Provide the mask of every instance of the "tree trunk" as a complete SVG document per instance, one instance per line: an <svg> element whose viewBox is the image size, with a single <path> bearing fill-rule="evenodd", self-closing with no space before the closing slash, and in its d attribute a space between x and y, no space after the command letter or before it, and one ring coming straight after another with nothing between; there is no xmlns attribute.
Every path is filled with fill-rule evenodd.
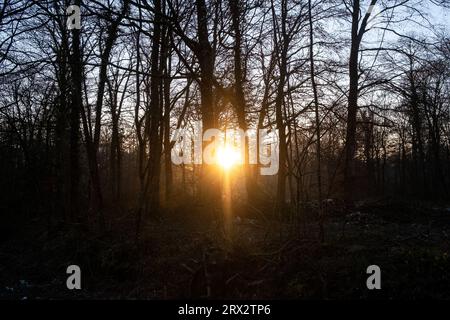
<svg viewBox="0 0 450 320"><path fill-rule="evenodd" d="M314 97L315 115L316 137L316 147L317 175L318 197L319 219L319 238L321 242L324 242L324 228L323 224L324 220L324 216L322 210L322 188L321 165L321 132L320 127L319 104L317 86L315 79L314 51L314 39L313 26L312 13L311 0L309 0L308 4L310 40L309 57L310 55L310 74Z"/></svg>
<svg viewBox="0 0 450 320"><path fill-rule="evenodd" d="M162 11L161 0L155 0L154 3L155 11L151 58L151 72L150 95L150 113L149 142L149 173L148 177L149 181L149 207L153 216L159 216L160 198L160 173L161 151L161 139L160 135L161 115L160 90L161 80L160 54L161 46L161 21Z"/></svg>
<svg viewBox="0 0 450 320"><path fill-rule="evenodd" d="M71 218L78 220L79 218L79 206L80 196L79 179L80 175L79 154L79 141L80 119L80 112L82 108L82 74L83 70L82 61L82 55L80 45L80 30L76 29L72 29L72 51L70 57L71 74L72 86L70 118L70 198ZM75 3L80 6L80 0Z"/></svg>

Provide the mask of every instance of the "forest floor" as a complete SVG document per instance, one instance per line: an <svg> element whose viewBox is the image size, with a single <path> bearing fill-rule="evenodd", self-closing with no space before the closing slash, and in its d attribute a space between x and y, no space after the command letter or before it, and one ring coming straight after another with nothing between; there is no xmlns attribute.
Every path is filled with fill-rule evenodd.
<svg viewBox="0 0 450 320"><path fill-rule="evenodd" d="M109 233L100 237L85 233L63 230L49 234L44 222L33 220L19 231L0 240L0 299L167 299L190 298L277 299L337 299L450 298L450 208L444 205L416 204L388 201L373 201L359 204L352 213L326 219L325 243L317 242L317 221L303 223L296 231L290 225L255 219L235 218L232 228L232 240L224 240L221 229L213 225L207 228L203 219L181 209L166 215L159 221L152 221L143 228L141 239L137 247L134 237L134 216L132 212L114 220ZM72 264L79 265L82 271L82 290L67 290L66 285L66 267ZM381 268L381 290L368 290L366 286L367 267L374 264Z"/></svg>

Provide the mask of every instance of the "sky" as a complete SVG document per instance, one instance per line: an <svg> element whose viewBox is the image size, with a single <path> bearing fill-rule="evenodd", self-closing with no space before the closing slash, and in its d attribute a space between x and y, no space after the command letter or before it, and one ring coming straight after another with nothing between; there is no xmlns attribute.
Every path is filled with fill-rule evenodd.
<svg viewBox="0 0 450 320"><path fill-rule="evenodd" d="M449 14L450 9L444 9L441 7L436 6L431 4L429 10L430 8L430 14L432 17L431 21L443 26L448 32L449 30L450 25Z"/></svg>

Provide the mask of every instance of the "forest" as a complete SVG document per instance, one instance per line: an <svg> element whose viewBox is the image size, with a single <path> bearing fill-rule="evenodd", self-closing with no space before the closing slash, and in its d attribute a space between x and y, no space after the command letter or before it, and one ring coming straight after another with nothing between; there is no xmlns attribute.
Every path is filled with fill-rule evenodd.
<svg viewBox="0 0 450 320"><path fill-rule="evenodd" d="M414 299L419 298L450 299L450 1L444 0L8 0L0 0L0 299ZM66 282L70 265L78 266L82 274L80 290L70 290ZM381 289L372 290L365 284L371 264L381 269Z"/></svg>

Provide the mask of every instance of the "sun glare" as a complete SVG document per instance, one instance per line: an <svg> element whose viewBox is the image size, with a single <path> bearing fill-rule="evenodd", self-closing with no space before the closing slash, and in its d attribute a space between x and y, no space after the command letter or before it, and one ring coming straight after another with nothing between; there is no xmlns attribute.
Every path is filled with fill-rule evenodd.
<svg viewBox="0 0 450 320"><path fill-rule="evenodd" d="M232 168L232 167L240 162L240 155L238 151L234 148L230 146L223 146L225 147L221 147L217 150L217 154L216 156L217 162L223 169L228 170Z"/></svg>

